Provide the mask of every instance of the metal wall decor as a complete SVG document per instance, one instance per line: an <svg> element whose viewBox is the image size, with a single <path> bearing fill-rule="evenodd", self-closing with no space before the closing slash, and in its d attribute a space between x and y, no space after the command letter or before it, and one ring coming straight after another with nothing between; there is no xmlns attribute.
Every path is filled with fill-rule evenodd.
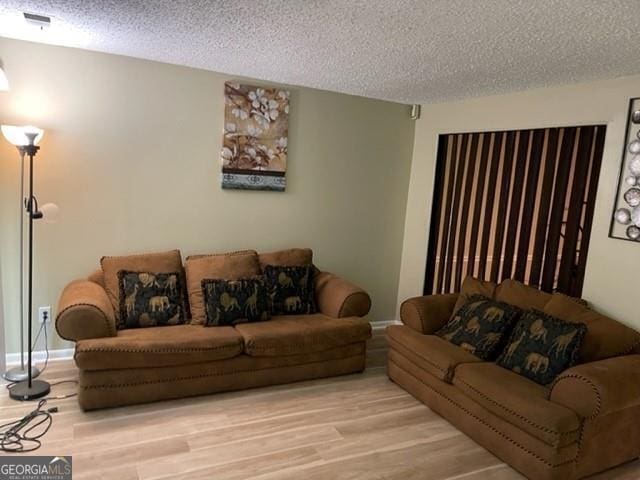
<svg viewBox="0 0 640 480"><path fill-rule="evenodd" d="M611 221L609 237L633 241L640 241L640 98L632 98L630 102L627 120L626 131L616 198L614 204L614 210Z"/></svg>

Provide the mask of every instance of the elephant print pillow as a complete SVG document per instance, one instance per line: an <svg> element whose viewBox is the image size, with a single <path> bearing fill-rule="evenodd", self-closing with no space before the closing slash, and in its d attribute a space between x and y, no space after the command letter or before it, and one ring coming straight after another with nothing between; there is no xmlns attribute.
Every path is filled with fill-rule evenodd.
<svg viewBox="0 0 640 480"><path fill-rule="evenodd" d="M560 373L576 364L578 360L578 352L587 329L586 324L569 322L558 319L532 309L517 323L504 350L497 361L498 365L511 370L532 380L542 385L546 385L552 382Z"/></svg>
<svg viewBox="0 0 640 480"><path fill-rule="evenodd" d="M311 314L316 313L314 273L315 269L312 265L291 267L266 265L265 269L265 275L269 291L270 302L273 315L290 315Z"/></svg>
<svg viewBox="0 0 640 480"><path fill-rule="evenodd" d="M120 294L120 314L118 329L173 325L185 323L186 317L185 312L184 291L182 279L180 272L170 273L161 273L118 271Z"/></svg>
<svg viewBox="0 0 640 480"><path fill-rule="evenodd" d="M490 299L482 295L477 294L469 296L468 301L455 313L453 317L446 325L436 332L437 335L446 340L457 345L484 360L494 360L500 352L508 333L522 314L522 310L517 307Z"/></svg>
<svg viewBox="0 0 640 480"><path fill-rule="evenodd" d="M268 320L270 318L268 296L264 281L260 279L218 280L204 279L201 284L203 291L206 317L205 326L228 326L243 323Z"/></svg>

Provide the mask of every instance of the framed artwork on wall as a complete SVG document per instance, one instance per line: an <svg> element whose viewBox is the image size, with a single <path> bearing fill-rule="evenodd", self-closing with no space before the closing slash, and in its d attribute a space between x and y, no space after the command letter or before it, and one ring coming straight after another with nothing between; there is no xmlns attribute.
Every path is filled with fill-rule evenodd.
<svg viewBox="0 0 640 480"><path fill-rule="evenodd" d="M222 172L222 189L238 189L284 191L286 184L289 101L289 92L278 88L267 88L240 84L233 82L225 82L225 106L223 144L221 152Z"/></svg>
<svg viewBox="0 0 640 480"><path fill-rule="evenodd" d="M640 242L640 98L631 98L627 118L624 145L613 213L610 226L609 237Z"/></svg>

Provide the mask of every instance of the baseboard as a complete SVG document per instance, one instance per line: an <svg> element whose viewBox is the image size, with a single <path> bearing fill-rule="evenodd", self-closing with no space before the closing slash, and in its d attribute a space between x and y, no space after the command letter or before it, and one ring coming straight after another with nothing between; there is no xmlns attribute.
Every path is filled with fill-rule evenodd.
<svg viewBox="0 0 640 480"><path fill-rule="evenodd" d="M375 330L385 329L387 326L392 325L400 324L401 322L397 320L393 319L394 320L385 320L375 321L371 322L372 329Z"/></svg>
<svg viewBox="0 0 640 480"><path fill-rule="evenodd" d="M73 358L74 351L73 347L68 349L59 349L49 350L49 361L62 360L67 360ZM14 366L20 364L20 353L8 353L6 356L6 360L7 366ZM34 351L32 354L32 361L39 364L43 363L46 358L46 351ZM26 359L26 353L25 355L25 361Z"/></svg>

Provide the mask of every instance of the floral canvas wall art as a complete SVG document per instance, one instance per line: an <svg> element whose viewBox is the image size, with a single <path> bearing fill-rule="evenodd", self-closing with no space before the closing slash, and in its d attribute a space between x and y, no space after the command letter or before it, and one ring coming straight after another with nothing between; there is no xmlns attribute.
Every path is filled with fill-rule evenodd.
<svg viewBox="0 0 640 480"><path fill-rule="evenodd" d="M234 82L226 82L225 87L225 111L223 144L221 153L222 169L222 187L226 189L242 189L284 191L286 182L289 100L289 92L276 88L265 88L239 84Z"/></svg>

